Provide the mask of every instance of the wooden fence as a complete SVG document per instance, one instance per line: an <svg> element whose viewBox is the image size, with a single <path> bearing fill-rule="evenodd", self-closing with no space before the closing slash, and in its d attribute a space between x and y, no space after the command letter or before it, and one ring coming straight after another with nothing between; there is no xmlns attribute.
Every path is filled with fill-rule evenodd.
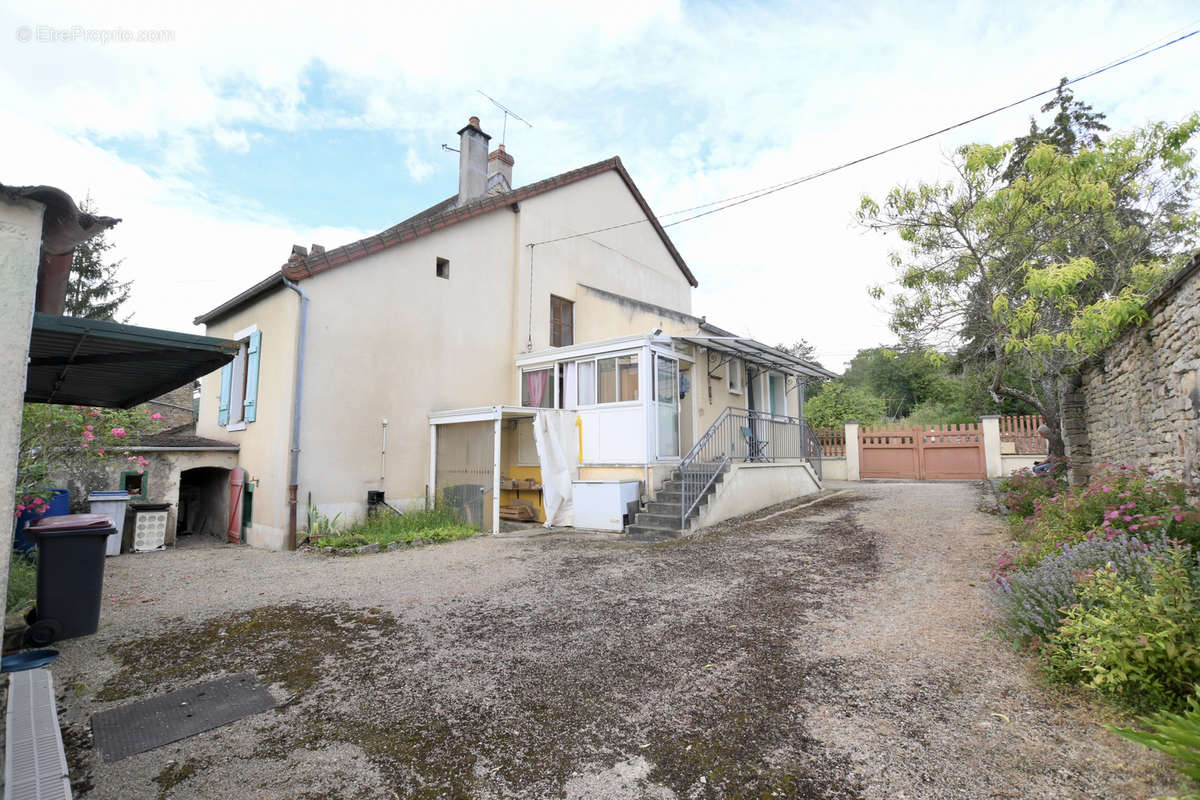
<svg viewBox="0 0 1200 800"><path fill-rule="evenodd" d="M1047 441L1037 430L1045 421L1040 415L1024 415L1022 416L1002 416L999 421L1001 434L1001 452L1006 454L1029 455L1041 455L1047 453Z"/></svg>
<svg viewBox="0 0 1200 800"><path fill-rule="evenodd" d="M837 426L825 428L813 428L816 434L822 449L822 457L845 457L846 453L845 432L845 426Z"/></svg>
<svg viewBox="0 0 1200 800"><path fill-rule="evenodd" d="M894 424L860 428L859 440L860 474L862 478L963 480L986 478L984 433L980 423L911 426Z"/></svg>

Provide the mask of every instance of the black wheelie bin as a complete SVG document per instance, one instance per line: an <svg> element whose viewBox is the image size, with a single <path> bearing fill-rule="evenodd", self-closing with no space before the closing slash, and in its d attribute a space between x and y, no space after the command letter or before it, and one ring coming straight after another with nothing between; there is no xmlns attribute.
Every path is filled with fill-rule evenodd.
<svg viewBox="0 0 1200 800"><path fill-rule="evenodd" d="M30 524L25 535L36 543L38 554L36 604L26 619L30 625L25 635L26 645L42 647L56 641L95 633L98 628L107 537L116 532L115 523L105 514L77 514L42 518Z"/></svg>

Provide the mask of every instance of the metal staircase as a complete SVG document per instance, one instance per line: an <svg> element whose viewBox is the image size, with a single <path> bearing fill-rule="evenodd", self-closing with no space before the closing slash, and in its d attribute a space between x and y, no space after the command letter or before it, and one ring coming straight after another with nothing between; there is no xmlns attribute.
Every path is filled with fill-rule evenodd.
<svg viewBox="0 0 1200 800"><path fill-rule="evenodd" d="M806 420L728 406L721 412L687 454L644 511L638 513L634 522L626 528L627 535L634 540L651 541L681 536L719 489L732 461L773 462L779 459L805 459L811 464L819 476L821 471L821 446L814 431Z"/></svg>
<svg viewBox="0 0 1200 800"><path fill-rule="evenodd" d="M683 536L687 525L699 514L710 497L719 490L728 467L727 461L711 474L705 466L704 473L713 475L701 497L692 507L686 518L683 513L684 483L680 470L676 469L655 495L655 499L647 504L646 510L638 513L634 522L626 528L626 534L630 539L638 541L658 541Z"/></svg>

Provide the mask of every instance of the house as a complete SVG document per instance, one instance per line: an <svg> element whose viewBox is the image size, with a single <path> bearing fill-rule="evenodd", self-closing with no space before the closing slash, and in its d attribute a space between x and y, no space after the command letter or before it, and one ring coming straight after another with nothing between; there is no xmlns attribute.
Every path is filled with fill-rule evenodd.
<svg viewBox="0 0 1200 800"><path fill-rule="evenodd" d="M489 153L489 138L474 116L461 131L458 193L373 236L334 249L293 247L287 262L254 286L195 319L211 334L241 342L233 364L203 379L197 435L237 445L245 482L258 487L246 538L251 544L273 548L294 546L296 530L310 504L330 516L361 518L371 501L401 509L435 499L460 505L467 518L493 530L502 509L525 504L540 518L552 490L534 425L539 409L554 417L555 439L569 481L640 481L638 496L653 497L682 462L699 474L716 462L683 459L720 418L726 420L725 460L767 464L793 456L804 473L803 384L832 375L780 351L717 328L691 313L691 292L698 282L617 157L513 189L514 158L501 145ZM717 476L709 474L701 488L710 493Z"/></svg>

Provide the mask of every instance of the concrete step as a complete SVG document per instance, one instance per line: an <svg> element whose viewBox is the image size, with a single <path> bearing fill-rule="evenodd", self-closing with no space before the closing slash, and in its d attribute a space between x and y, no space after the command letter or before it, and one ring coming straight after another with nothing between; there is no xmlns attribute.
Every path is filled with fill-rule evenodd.
<svg viewBox="0 0 1200 800"><path fill-rule="evenodd" d="M680 514L679 509L675 509L673 513L654 513L640 512L637 516L634 524L638 526L647 527L654 527L672 529L680 529Z"/></svg>
<svg viewBox="0 0 1200 800"><path fill-rule="evenodd" d="M678 491L669 491L659 490L656 494L652 502L671 503L679 506L682 502L682 492Z"/></svg>
<svg viewBox="0 0 1200 800"><path fill-rule="evenodd" d="M630 540L647 542L662 541L679 538L683 535L683 531L676 529L666 529L662 528L638 525L631 525L626 528L626 535Z"/></svg>
<svg viewBox="0 0 1200 800"><path fill-rule="evenodd" d="M681 511L681 504L677 499L675 502L654 500L647 504L645 511L652 514L674 514L677 518Z"/></svg>

